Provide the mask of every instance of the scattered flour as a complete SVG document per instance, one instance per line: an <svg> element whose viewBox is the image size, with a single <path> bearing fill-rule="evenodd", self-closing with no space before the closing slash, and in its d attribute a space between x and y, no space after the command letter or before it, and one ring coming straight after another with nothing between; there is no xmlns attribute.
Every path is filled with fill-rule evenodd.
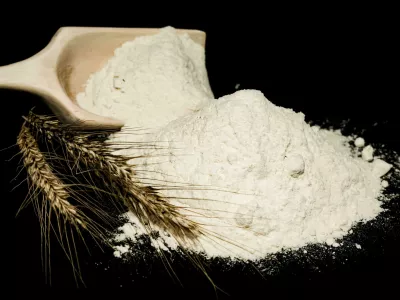
<svg viewBox="0 0 400 300"><path fill-rule="evenodd" d="M369 145L364 148L363 147L362 154L362 158L367 161L371 162L374 158L373 153L374 155L374 150L372 146L370 145Z"/></svg>
<svg viewBox="0 0 400 300"><path fill-rule="evenodd" d="M114 256L119 257L121 257L123 254L128 252L129 250L129 245L120 246L116 245L118 246L114 246L115 250L114 252Z"/></svg>
<svg viewBox="0 0 400 300"><path fill-rule="evenodd" d="M383 179L381 183L382 187L384 187L385 188L389 186L389 185L388 181L384 180Z"/></svg>
<svg viewBox="0 0 400 300"><path fill-rule="evenodd" d="M359 148L360 148L364 147L365 143L365 141L362 137L358 137L354 142L355 146Z"/></svg>
<svg viewBox="0 0 400 300"><path fill-rule="evenodd" d="M118 133L112 138L116 141L156 141L157 145L167 145L169 149L131 150L125 154L147 154L147 158L134 160L147 175L147 183L180 184L185 188L163 191L164 195L173 198L171 202L188 209L181 212L202 224L209 234L200 238L197 246L187 246L192 250L201 251L210 257L217 256L247 259L256 259L285 248L298 248L310 243L324 243L336 247L340 246L337 240L346 235L356 222L373 219L382 211L381 204L377 199L383 188L381 178L392 166L379 159L369 159L374 154L367 150L362 159L352 156L349 144L350 138L344 136L338 131L328 131L305 123L303 114L274 105L258 90L242 90L215 100L208 81L205 65L204 49L185 36L178 36L172 27L167 27L154 36L140 37L116 50L115 55L101 71L92 75L88 81L85 93L78 95L79 104L90 111L103 115L116 117L126 122L127 127L144 127L154 129L150 137ZM133 214L127 213L128 221L114 238L118 242L136 239L146 232ZM172 237L160 231L160 238L153 240L153 245L162 249L176 249L178 245ZM117 247L118 255L124 253Z"/></svg>

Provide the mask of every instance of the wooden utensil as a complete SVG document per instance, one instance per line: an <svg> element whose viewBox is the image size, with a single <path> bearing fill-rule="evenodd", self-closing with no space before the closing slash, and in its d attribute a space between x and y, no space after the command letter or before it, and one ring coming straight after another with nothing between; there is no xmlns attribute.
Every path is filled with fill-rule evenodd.
<svg viewBox="0 0 400 300"><path fill-rule="evenodd" d="M154 28L112 28L90 27L62 27L57 31L48 45L41 51L35 55L23 61L0 67L0 88L18 89L34 93L42 97L49 107L62 122L75 126L80 129L114 129L119 130L123 125L123 121L97 115L89 112L78 106L75 99L77 94L84 90L84 85L91 74L99 70L114 54L114 50L119 47L125 42L132 40L139 36L156 34L160 29ZM194 30L177 29L178 33L187 33L196 42L204 46L205 42L205 32Z"/></svg>

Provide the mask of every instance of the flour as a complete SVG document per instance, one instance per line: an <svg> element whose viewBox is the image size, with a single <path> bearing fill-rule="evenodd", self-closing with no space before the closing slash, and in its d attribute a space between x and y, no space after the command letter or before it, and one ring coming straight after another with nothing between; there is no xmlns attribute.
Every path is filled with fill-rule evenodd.
<svg viewBox="0 0 400 300"><path fill-rule="evenodd" d="M116 245L118 246L113 247L115 248L114 255L116 257L121 257L123 254L128 252L129 251L129 247L128 245L120 246Z"/></svg>
<svg viewBox="0 0 400 300"><path fill-rule="evenodd" d="M92 112L121 119L130 127L153 128L150 138L126 133L113 135L113 141L151 141L157 145L167 145L169 149L129 150L125 154L146 156L134 161L146 175L146 184L180 185L180 189L164 190L163 195L170 197L172 202L183 208L181 212L202 225L208 233L200 238L196 246L186 246L191 250L202 252L211 257L215 256L248 259L259 259L270 253L286 249L295 249L310 243L326 243L335 247L341 246L337 240L346 235L355 223L372 219L382 211L381 204L377 199L385 185L380 178L392 167L379 158L364 160L353 155L349 144L350 138L344 136L338 131L333 132L310 126L304 121L304 115L272 104L260 91L242 90L215 100L209 85L205 65L204 49L185 36L178 36L171 27L162 29L158 35L138 38L121 46L104 68L89 79L84 93L78 96L79 105ZM115 241L122 242L126 239L137 240L145 231L133 214L127 213L129 220L115 237ZM165 233L160 231L160 237L152 240L153 246L163 249L177 249L178 243Z"/></svg>
<svg viewBox="0 0 400 300"><path fill-rule="evenodd" d="M381 183L382 187L387 188L389 185L388 181L384 180L383 179Z"/></svg>
<svg viewBox="0 0 400 300"><path fill-rule="evenodd" d="M362 154L362 158L367 161L372 161L374 157L373 156L374 150L372 146L370 145L369 145L364 148L363 147Z"/></svg>
<svg viewBox="0 0 400 300"><path fill-rule="evenodd" d="M276 106L266 99L260 91L244 90L221 98L198 111L171 122L157 134L155 140L170 145L169 161L160 160L158 150L147 153L151 156L143 161L147 171L152 171L153 178L164 182L173 181L215 187L225 191L207 190L184 190L166 193L170 197L177 197L176 204L180 206L190 206L193 219L210 227L215 235L229 239L230 243L220 246L221 240L206 237L201 240L201 249L210 256L226 256L256 259L285 248L297 248L309 243L327 243L337 248L335 240L344 236L357 221L373 219L381 210L380 203L376 199L382 189L380 177L387 164L377 158L372 164L351 156L349 139L337 133L310 126L304 122L304 115ZM178 198L200 199L186 201ZM202 216L194 216L196 212Z"/></svg>
<svg viewBox="0 0 400 300"><path fill-rule="evenodd" d="M355 146L359 148L360 148L364 147L365 143L365 140L361 137L357 137L354 142Z"/></svg>
<svg viewBox="0 0 400 300"><path fill-rule="evenodd" d="M77 95L78 104L84 108L102 116L112 116L123 121L130 127L150 128L163 126L174 119L187 114L206 104L214 97L210 88L205 65L205 57L204 48L191 40L188 35L177 35L173 28L168 27L155 36L148 36L138 37L133 41L125 43L120 48L116 49L115 54L101 70L90 77L87 83L85 92Z"/></svg>

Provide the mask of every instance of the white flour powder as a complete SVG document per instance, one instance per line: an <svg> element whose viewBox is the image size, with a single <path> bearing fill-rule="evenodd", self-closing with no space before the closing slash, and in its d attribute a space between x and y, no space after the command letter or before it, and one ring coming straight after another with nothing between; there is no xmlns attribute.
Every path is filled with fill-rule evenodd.
<svg viewBox="0 0 400 300"><path fill-rule="evenodd" d="M256 259L285 248L297 248L307 244L320 242L338 246L337 239L343 237L356 222L370 220L381 212L380 202L376 200L382 189L380 177L389 171L390 165L379 159L375 159L371 162L352 156L348 143L350 139L337 132L323 130L316 126L312 127L305 123L303 114L274 105L257 90L245 90L214 100L208 82L205 66L204 49L185 36L178 36L172 28L165 28L157 35L139 38L123 45L105 67L89 79L85 93L78 96L79 104L90 111L124 120L128 126L152 127L154 132L151 137L141 138L136 135L116 134L113 140L139 141L147 139L168 147L168 149L140 150L150 156L134 163L142 163L141 168L151 184L182 185L183 189L163 191L164 196L177 198L173 202L184 208L182 212L203 225L210 233L200 238L196 251L203 251L209 256L236 257L246 259ZM122 227L115 240L119 242L129 239L136 240L144 231L133 214L127 214L130 221ZM161 238L152 242L157 247L174 249L178 246L173 239L161 232ZM126 248L116 248L117 257L126 252ZM139 150L132 150L132 154L137 155Z"/></svg>
<svg viewBox="0 0 400 300"><path fill-rule="evenodd" d="M126 43L115 51L115 56L98 72L90 77L84 93L78 94L77 99L80 106L99 115L115 117L126 122L127 126L147 128L163 126L172 120L199 108L214 98L209 85L205 64L204 48L194 42L186 35L178 36L172 28L166 28L156 36L148 36L138 37L134 41Z"/></svg>

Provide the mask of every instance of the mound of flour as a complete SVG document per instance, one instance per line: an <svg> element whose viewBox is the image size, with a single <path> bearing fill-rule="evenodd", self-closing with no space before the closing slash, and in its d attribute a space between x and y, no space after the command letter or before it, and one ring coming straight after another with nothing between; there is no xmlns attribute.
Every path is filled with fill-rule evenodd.
<svg viewBox="0 0 400 300"><path fill-rule="evenodd" d="M100 71L92 75L87 81L85 92L77 95L77 102L83 108L100 115L115 117L125 122L127 126L146 128L162 127L175 118L185 115L208 103L214 97L210 87L205 66L205 52L203 47L192 41L188 35L177 35L172 27L167 27L155 36L143 36L124 44L115 51L114 55Z"/></svg>
<svg viewBox="0 0 400 300"><path fill-rule="evenodd" d="M164 146L148 150L130 150L125 154L145 154L145 158L133 162L141 165L140 172L146 175L145 183L179 186L179 189L166 189L161 192L182 208L181 212L201 224L207 232L191 250L202 251L207 255L248 259L256 259L285 248L295 248L318 242L336 245L335 240L345 235L355 223L372 219L382 211L378 197L382 191L381 178L392 166L377 158L367 161L353 156L348 143L350 139L336 132L309 126L304 120L304 115L272 104L260 91L244 90L214 100L209 86L204 61L204 50L186 36L178 36L172 27L162 29L158 35L139 38L123 45L105 67L89 79L85 93L77 97L80 105L93 112L122 119L130 126L153 127L153 135L147 137L125 134L114 135L113 140L145 141ZM126 239L135 240L145 232L134 215L127 213L129 220L115 237L115 241L120 243ZM160 232L160 237L152 241L154 246L164 249L177 249L177 243L164 232ZM116 248L116 257L122 253Z"/></svg>

